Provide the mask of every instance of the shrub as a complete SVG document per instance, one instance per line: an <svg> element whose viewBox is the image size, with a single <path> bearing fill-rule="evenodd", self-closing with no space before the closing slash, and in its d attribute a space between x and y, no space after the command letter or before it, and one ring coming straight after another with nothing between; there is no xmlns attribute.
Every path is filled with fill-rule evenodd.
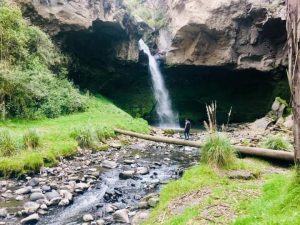
<svg viewBox="0 0 300 225"><path fill-rule="evenodd" d="M94 146L94 141L93 134L90 129L86 128L81 128L79 129L75 129L71 134L71 135L77 142L80 147L84 147L89 148Z"/></svg>
<svg viewBox="0 0 300 225"><path fill-rule="evenodd" d="M40 137L36 131L37 130L30 129L32 130L28 130L25 134L24 132L23 139L23 145L27 148L36 149L39 145L40 147Z"/></svg>
<svg viewBox="0 0 300 225"><path fill-rule="evenodd" d="M283 137L280 135L271 135L264 139L260 145L261 147L269 149L280 150L284 150L286 151L290 149L291 147L290 143Z"/></svg>
<svg viewBox="0 0 300 225"><path fill-rule="evenodd" d="M233 162L234 164L235 154L235 150L231 145L229 140L226 136L216 133L211 135L210 135L206 141L201 149L202 151L201 158L202 162L210 164L219 167L223 167L230 166Z"/></svg>
<svg viewBox="0 0 300 225"><path fill-rule="evenodd" d="M17 151L18 149L18 145L16 140L12 137L11 133L7 130L1 130L0 133L0 156L10 156L14 155Z"/></svg>

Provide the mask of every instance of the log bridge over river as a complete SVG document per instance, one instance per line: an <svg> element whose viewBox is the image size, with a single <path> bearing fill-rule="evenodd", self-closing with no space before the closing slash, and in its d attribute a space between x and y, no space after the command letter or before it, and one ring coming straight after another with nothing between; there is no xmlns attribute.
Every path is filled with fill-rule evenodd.
<svg viewBox="0 0 300 225"><path fill-rule="evenodd" d="M240 153L246 155L260 157L268 159L283 161L288 162L293 162L294 160L294 154L291 152L277 150L267 149L255 147L250 147L234 145L233 147ZM201 148L202 144L201 142L178 139L175 138L163 137L148 135L138 133L124 130L120 129L114 129L115 132L120 134L127 135L138 138L157 142L163 142L163 143L179 145L186 146Z"/></svg>

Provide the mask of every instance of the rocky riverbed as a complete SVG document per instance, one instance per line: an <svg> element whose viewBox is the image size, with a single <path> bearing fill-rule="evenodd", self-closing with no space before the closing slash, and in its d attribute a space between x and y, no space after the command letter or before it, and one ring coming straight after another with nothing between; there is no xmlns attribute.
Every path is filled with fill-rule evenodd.
<svg viewBox="0 0 300 225"><path fill-rule="evenodd" d="M56 168L43 168L38 175L15 180L0 180L1 193L0 214L1 220L0 224L10 225L23 224L55 225L96 224L114 224L125 223L138 224L140 220L147 217L149 208L153 207L159 202L159 190L162 185L181 176L185 168L199 161L199 149L175 146L131 139L134 144L123 146L118 142L111 143L111 148L107 151L93 153L88 150L79 149L79 154L72 159L62 159Z"/></svg>

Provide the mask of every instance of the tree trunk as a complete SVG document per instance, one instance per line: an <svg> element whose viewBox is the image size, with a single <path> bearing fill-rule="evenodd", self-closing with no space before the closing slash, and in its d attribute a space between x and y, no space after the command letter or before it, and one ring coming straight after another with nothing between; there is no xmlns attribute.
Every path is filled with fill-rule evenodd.
<svg viewBox="0 0 300 225"><path fill-rule="evenodd" d="M300 45L300 4L299 0L287 0L287 23L288 45L288 61L289 59L288 72L289 80L291 84L292 104L293 109L294 131L294 156L296 167L300 169L300 53L299 49ZM298 170L299 175L300 174L300 170Z"/></svg>

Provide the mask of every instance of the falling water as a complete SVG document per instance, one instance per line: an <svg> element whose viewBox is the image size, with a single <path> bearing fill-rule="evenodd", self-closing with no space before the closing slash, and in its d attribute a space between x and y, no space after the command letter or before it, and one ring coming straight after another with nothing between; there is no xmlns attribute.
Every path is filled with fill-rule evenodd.
<svg viewBox="0 0 300 225"><path fill-rule="evenodd" d="M172 111L171 102L168 91L165 86L163 78L155 58L152 56L148 46L146 45L142 39L140 39L139 42L139 47L141 51L142 49L146 55L147 53L149 60L149 67L152 79L152 82L154 91L154 95L157 103L156 107L156 111L158 115L159 119L159 125L160 127L171 128L175 128L179 126L178 119L177 115Z"/></svg>

